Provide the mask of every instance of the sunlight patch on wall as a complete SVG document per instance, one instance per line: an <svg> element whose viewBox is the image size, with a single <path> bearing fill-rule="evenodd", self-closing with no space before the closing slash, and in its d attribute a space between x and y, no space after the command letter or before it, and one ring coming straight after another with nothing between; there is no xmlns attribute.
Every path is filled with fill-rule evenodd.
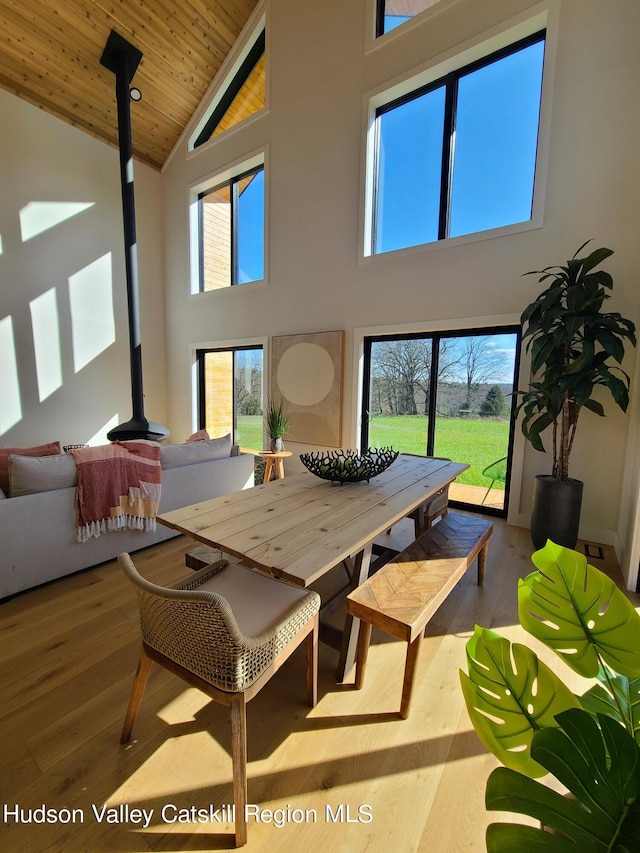
<svg viewBox="0 0 640 853"><path fill-rule="evenodd" d="M115 325L113 309L112 282L112 266L111 253L108 253L73 275L69 279L69 293L71 313L74 372L78 372L115 342Z"/></svg>
<svg viewBox="0 0 640 853"><path fill-rule="evenodd" d="M12 317L8 316L0 321L0 363L3 367L0 371L0 434L1 436L22 419L22 411L13 326Z"/></svg>
<svg viewBox="0 0 640 853"><path fill-rule="evenodd" d="M117 413L106 423L90 438L85 442L90 446L98 446L110 443L106 435L119 424L120 420L119 412Z"/></svg>
<svg viewBox="0 0 640 853"><path fill-rule="evenodd" d="M31 201L19 212L22 241L25 242L67 220L93 206L96 203L68 202L53 202Z"/></svg>
<svg viewBox="0 0 640 853"><path fill-rule="evenodd" d="M59 321L56 290L53 288L30 302L30 306L39 396L40 403L46 399L62 386L62 372Z"/></svg>

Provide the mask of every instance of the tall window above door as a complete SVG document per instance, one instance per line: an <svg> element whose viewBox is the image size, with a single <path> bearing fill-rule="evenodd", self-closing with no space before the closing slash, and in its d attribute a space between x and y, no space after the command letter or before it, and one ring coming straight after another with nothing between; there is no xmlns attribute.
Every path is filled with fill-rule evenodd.
<svg viewBox="0 0 640 853"><path fill-rule="evenodd" d="M199 261L200 265L199 288L200 292L216 290L234 285L263 280L265 276L265 207L264 164L251 169L231 175L198 195Z"/></svg>
<svg viewBox="0 0 640 853"><path fill-rule="evenodd" d="M365 254L378 254L525 222L532 218L545 40L545 31L540 31L413 89L408 84L405 93L385 101L384 94L376 97L371 129L368 233Z"/></svg>

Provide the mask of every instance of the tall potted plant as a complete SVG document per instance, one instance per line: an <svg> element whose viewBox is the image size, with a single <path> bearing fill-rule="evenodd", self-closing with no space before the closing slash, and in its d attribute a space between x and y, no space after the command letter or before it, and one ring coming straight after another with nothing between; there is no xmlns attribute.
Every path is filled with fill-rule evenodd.
<svg viewBox="0 0 640 853"><path fill-rule="evenodd" d="M583 483L569 477L569 461L581 409L585 408L600 416L605 414L602 404L593 396L597 386L605 386L621 410L626 411L629 398L629 376L620 366L624 356L624 341L636 345L635 324L618 313L602 311L614 282L609 272L594 269L614 253L609 248L599 248L584 257L578 257L588 243L584 243L566 264L528 273L549 284L524 311L521 318L526 349L531 352L532 381L528 390L516 392L521 398L516 410L523 413L522 431L536 450L545 452L541 434L551 426L553 459L551 475L537 475L535 482L531 527L532 540L536 548L542 547L548 538L571 549L577 541Z"/></svg>

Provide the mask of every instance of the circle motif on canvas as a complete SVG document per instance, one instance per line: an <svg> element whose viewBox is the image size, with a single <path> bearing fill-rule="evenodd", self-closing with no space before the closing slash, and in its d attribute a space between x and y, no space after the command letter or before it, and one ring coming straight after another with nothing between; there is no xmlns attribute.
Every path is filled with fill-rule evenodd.
<svg viewBox="0 0 640 853"><path fill-rule="evenodd" d="M335 375L335 369L330 355L324 348L312 343L298 343L286 350L281 359L277 369L277 384L284 397L293 404L300 406L310 406L320 403L329 393L333 386Z"/></svg>

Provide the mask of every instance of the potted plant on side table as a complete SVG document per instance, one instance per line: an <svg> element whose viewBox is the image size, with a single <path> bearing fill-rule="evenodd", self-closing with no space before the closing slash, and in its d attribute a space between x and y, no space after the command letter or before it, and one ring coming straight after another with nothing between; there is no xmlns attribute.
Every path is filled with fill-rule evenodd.
<svg viewBox="0 0 640 853"><path fill-rule="evenodd" d="M282 401L278 402L271 400L268 404L266 412L266 422L270 440L270 450L273 452L279 452L283 450L283 438L288 432L290 425L290 419L287 411Z"/></svg>
<svg viewBox="0 0 640 853"><path fill-rule="evenodd" d="M523 411L522 431L536 450L545 451L541 435L548 427L552 427L553 462L551 475L537 475L534 486L531 532L534 547L541 548L548 539L572 549L577 541L583 483L569 477L569 459L580 413L583 406L601 417L605 414L602 404L593 396L597 386L605 386L621 410L626 411L629 398L629 377L620 365L624 357L624 341L636 344L634 323L615 312L602 312L603 305L610 297L613 281L609 272L594 269L614 253L609 248L599 248L584 257L578 257L586 242L566 264L528 273L539 276L539 282L549 282L547 286L522 314L523 339L531 353L532 380L528 390L516 392L521 398L515 411Z"/></svg>

